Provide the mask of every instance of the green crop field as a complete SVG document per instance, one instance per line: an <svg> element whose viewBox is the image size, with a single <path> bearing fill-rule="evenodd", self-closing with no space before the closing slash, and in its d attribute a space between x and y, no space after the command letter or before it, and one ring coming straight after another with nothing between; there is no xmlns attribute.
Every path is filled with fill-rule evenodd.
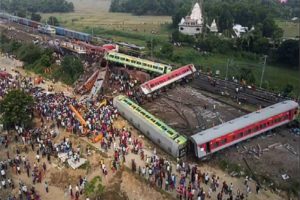
<svg viewBox="0 0 300 200"><path fill-rule="evenodd" d="M282 37L286 38L290 38L299 36L300 32L299 34L299 24L296 22L289 21L277 20L276 22L280 28L282 28L284 32L284 36Z"/></svg>
<svg viewBox="0 0 300 200"><path fill-rule="evenodd" d="M171 23L171 16L136 16L126 13L110 13L109 8L111 0L69 0L74 3L75 12L71 13L60 13L42 14L42 20L44 21L50 16L56 16L60 22L62 26L81 31L85 30L88 28L101 28L109 31L105 33L102 32L102 35L116 39L124 39L124 36L111 33L117 33L120 31L134 35L150 35L154 32L153 36L158 35L161 37L167 38L166 24Z"/></svg>

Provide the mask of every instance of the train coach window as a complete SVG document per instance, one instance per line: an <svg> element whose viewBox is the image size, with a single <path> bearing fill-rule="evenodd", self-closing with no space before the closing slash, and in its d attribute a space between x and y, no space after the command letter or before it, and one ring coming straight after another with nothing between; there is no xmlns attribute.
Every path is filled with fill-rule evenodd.
<svg viewBox="0 0 300 200"><path fill-rule="evenodd" d="M251 133L251 129L247 130L246 134L250 134Z"/></svg>
<svg viewBox="0 0 300 200"><path fill-rule="evenodd" d="M159 138L157 141L160 145L161 142Z"/></svg>
<svg viewBox="0 0 300 200"><path fill-rule="evenodd" d="M227 139L226 138L222 140L222 144L226 144L227 143Z"/></svg>
<svg viewBox="0 0 300 200"><path fill-rule="evenodd" d="M168 130L167 131L171 136L175 134L171 131L169 130Z"/></svg>
<svg viewBox="0 0 300 200"><path fill-rule="evenodd" d="M150 132L149 131L145 132L149 135L150 135Z"/></svg>
<svg viewBox="0 0 300 200"><path fill-rule="evenodd" d="M214 145L215 148L219 146L219 142L215 142Z"/></svg>
<svg viewBox="0 0 300 200"><path fill-rule="evenodd" d="M243 132L242 132L240 133L239 134L239 138L243 137Z"/></svg>
<svg viewBox="0 0 300 200"><path fill-rule="evenodd" d="M164 126L160 127L165 131L168 129Z"/></svg>
<svg viewBox="0 0 300 200"><path fill-rule="evenodd" d="M171 148L169 147L168 146L168 151L171 152Z"/></svg>

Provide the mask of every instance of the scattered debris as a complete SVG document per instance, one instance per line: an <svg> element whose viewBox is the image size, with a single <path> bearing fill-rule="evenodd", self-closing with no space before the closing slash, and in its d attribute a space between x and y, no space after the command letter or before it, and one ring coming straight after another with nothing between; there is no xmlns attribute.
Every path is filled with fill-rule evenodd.
<svg viewBox="0 0 300 200"><path fill-rule="evenodd" d="M282 174L284 175L281 175L283 180L288 180L290 177L286 174Z"/></svg>
<svg viewBox="0 0 300 200"><path fill-rule="evenodd" d="M294 149L294 147L287 143L287 144L282 145L290 152L295 155L299 155L298 154Z"/></svg>

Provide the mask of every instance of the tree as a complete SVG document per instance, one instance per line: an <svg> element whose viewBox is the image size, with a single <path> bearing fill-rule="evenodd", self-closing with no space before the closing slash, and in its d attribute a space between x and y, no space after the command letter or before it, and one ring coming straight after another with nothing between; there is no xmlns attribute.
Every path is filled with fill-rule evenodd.
<svg viewBox="0 0 300 200"><path fill-rule="evenodd" d="M84 69L80 59L76 57L72 56L65 56L61 64L62 68L63 71L66 76L70 78L70 83L72 83L76 80L77 80L80 75L84 72Z"/></svg>
<svg viewBox="0 0 300 200"><path fill-rule="evenodd" d="M50 16L48 19L47 23L50 25L55 26L59 26L59 22L57 18L53 16Z"/></svg>
<svg viewBox="0 0 300 200"><path fill-rule="evenodd" d="M160 51L160 52L163 56L167 58L171 58L173 56L173 52L174 48L173 48L172 44L168 43L167 43L163 44L163 45Z"/></svg>
<svg viewBox="0 0 300 200"><path fill-rule="evenodd" d="M276 53L277 61L283 64L285 64L289 66L290 67L294 67L295 69L298 65L299 61L299 44L297 40L287 40L283 42L282 42Z"/></svg>
<svg viewBox="0 0 300 200"><path fill-rule="evenodd" d="M8 94L4 96L4 98L0 103L0 112L2 116L1 119L2 122L6 128L7 129L9 129L16 125L25 127L26 128L30 127L32 125L33 115L33 111L34 101L32 97L24 92L19 90L13 90L8 92Z"/></svg>
<svg viewBox="0 0 300 200"><path fill-rule="evenodd" d="M247 82L249 84L254 84L255 82L255 77L252 70L250 69L245 68L241 68L240 70L240 74L239 76L241 81L243 81L243 80Z"/></svg>
<svg viewBox="0 0 300 200"><path fill-rule="evenodd" d="M34 13L32 13L31 16L31 20L40 22L41 18L42 18L40 14Z"/></svg>
<svg viewBox="0 0 300 200"><path fill-rule="evenodd" d="M286 85L283 90L283 96L286 97L292 92L294 88L293 85L289 84L286 84Z"/></svg>
<svg viewBox="0 0 300 200"><path fill-rule="evenodd" d="M26 18L26 10L21 10L17 11L17 15L16 13L17 16L22 18Z"/></svg>
<svg viewBox="0 0 300 200"><path fill-rule="evenodd" d="M22 46L21 46L19 50L18 51L17 55L19 59L27 63L27 64L31 64L33 63L41 57L42 53L41 49L38 47L32 44L27 44Z"/></svg>
<svg viewBox="0 0 300 200"><path fill-rule="evenodd" d="M272 37L273 35L273 34L278 27L277 26L275 23L275 21L269 17L267 18L263 21L263 30L262 30L264 38L265 37Z"/></svg>
<svg viewBox="0 0 300 200"><path fill-rule="evenodd" d="M43 54L40 60L40 61L44 68L45 67L49 67L51 64L50 57L48 55L44 54Z"/></svg>
<svg viewBox="0 0 300 200"><path fill-rule="evenodd" d="M94 199L101 198L102 194L103 195L105 187L102 184L102 180L100 176L95 176L91 181L86 183L84 190L85 195L91 199Z"/></svg>

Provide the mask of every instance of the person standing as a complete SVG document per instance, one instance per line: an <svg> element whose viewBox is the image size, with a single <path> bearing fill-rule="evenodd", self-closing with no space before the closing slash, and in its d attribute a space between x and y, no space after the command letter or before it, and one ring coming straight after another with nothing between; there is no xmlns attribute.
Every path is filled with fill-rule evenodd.
<svg viewBox="0 0 300 200"><path fill-rule="evenodd" d="M47 193L49 192L49 188L48 183L49 182L45 181L45 189Z"/></svg>
<svg viewBox="0 0 300 200"><path fill-rule="evenodd" d="M258 194L260 189L260 185L258 184L256 184L256 193Z"/></svg>

